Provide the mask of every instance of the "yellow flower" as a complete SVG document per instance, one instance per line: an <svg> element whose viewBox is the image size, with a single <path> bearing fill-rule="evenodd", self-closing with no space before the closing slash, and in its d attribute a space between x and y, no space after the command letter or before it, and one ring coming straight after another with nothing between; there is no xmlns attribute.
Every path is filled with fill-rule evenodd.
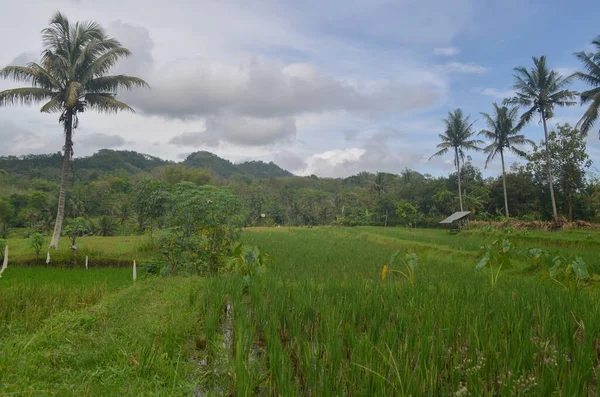
<svg viewBox="0 0 600 397"><path fill-rule="evenodd" d="M388 272L388 265L384 265L381 276L382 280L385 280L386 277Z"/></svg>

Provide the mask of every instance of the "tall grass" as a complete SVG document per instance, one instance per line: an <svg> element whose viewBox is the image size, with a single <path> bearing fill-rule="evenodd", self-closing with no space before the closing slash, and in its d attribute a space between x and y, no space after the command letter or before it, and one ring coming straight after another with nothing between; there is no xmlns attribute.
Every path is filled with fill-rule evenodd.
<svg viewBox="0 0 600 397"><path fill-rule="evenodd" d="M387 234L397 243L385 239L372 241L374 230L307 230L246 232L243 239L259 246L279 259L262 280L251 281L249 286L237 277L221 277L208 280L202 304L207 313L222 314L226 296L233 306L234 347L228 350L218 342L222 335L218 320L205 322L209 360L229 355L224 368L221 358L218 380L209 364L203 371L205 384L218 382L239 395L415 395L520 395L528 392L537 395L583 395L596 393L600 340L600 304L597 291L591 288L575 292L564 291L552 284L523 274L519 269L503 274L493 291L483 274L475 272L469 259L478 245L477 238L444 235L437 231L409 240L405 231ZM403 245L418 252L421 258L414 286L391 275L383 282L379 277L381 268L395 248Z"/></svg>

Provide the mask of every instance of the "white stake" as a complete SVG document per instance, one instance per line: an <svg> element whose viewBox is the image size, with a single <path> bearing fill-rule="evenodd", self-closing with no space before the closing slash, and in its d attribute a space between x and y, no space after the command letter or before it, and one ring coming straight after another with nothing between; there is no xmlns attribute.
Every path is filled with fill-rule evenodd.
<svg viewBox="0 0 600 397"><path fill-rule="evenodd" d="M86 256L85 265L86 270L88 270L88 256Z"/></svg>
<svg viewBox="0 0 600 397"><path fill-rule="evenodd" d="M4 258L2 267L0 270L0 278L2 274L7 267L8 265L8 245L5 245L5 247Z"/></svg>
<svg viewBox="0 0 600 397"><path fill-rule="evenodd" d="M50 257L49 250L47 253L46 264L49 264L50 262Z"/></svg>
<svg viewBox="0 0 600 397"><path fill-rule="evenodd" d="M137 276L136 271L136 263L134 259L133 264L133 281L136 281Z"/></svg>

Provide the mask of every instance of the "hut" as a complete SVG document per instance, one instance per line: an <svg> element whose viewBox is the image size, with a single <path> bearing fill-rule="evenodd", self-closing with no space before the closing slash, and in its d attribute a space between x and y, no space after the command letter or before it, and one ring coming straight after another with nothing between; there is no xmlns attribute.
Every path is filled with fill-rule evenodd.
<svg viewBox="0 0 600 397"><path fill-rule="evenodd" d="M454 213L450 216L440 222L440 224L445 224L449 225L451 232L458 233L461 228L468 227L469 214L470 216L471 212L469 211L459 211Z"/></svg>

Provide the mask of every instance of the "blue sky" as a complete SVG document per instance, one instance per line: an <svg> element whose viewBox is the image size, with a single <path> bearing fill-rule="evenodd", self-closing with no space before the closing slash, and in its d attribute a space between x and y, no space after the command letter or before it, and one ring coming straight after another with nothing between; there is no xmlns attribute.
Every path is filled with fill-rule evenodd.
<svg viewBox="0 0 600 397"><path fill-rule="evenodd" d="M511 92L513 66L531 66L531 56L547 55L550 65L567 75L579 68L574 51L589 50L589 42L600 33L600 9L594 1L525 1L437 0L305 1L177 0L170 3L137 0L93 2L85 0L30 1L7 5L0 16L0 34L14 39L3 42L0 65L22 63L35 59L40 50L39 32L57 8L73 20L94 19L135 53L114 72L140 75L150 83L153 91L137 90L121 96L138 111L135 115L106 116L89 113L82 115L75 143L76 155L88 155L102 147L135 150L176 160L195 150L208 150L235 161L252 159L271 160L296 173L326 176L347 176L363 170L397 172L407 167L440 176L452 170L452 157L429 160L443 127L442 120L449 110L460 107L475 120ZM42 115L34 108L0 109L0 155L51 152L60 150L60 129L54 115ZM576 122L584 110L580 106L558 110L554 122ZM600 164L600 142L596 133L591 133L588 145L590 156ZM524 132L536 142L543 136L541 126L534 122ZM473 163L483 168L483 156L473 154ZM485 175L496 175L500 164L492 164ZM0 90L14 85L8 82L0 82Z"/></svg>

